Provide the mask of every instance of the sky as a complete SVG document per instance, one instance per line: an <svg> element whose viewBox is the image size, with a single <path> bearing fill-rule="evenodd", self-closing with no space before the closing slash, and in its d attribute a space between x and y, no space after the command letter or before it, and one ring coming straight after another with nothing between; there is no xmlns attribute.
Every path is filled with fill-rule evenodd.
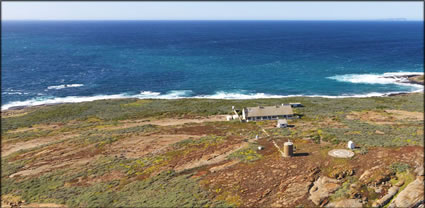
<svg viewBox="0 0 425 208"><path fill-rule="evenodd" d="M424 2L2 2L2 20L384 20L400 18L408 20L423 20Z"/></svg>

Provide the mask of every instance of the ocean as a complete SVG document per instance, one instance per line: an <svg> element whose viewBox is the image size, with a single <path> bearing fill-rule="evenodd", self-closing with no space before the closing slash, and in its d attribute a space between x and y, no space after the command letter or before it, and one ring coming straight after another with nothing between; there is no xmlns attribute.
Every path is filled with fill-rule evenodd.
<svg viewBox="0 0 425 208"><path fill-rule="evenodd" d="M397 82L387 76L409 74L424 74L424 38L422 21L2 21L1 106L5 109L18 106L87 101L112 98L158 98L165 99L188 98L241 99L286 97L293 96L354 97L380 96L396 92L423 91L422 86Z"/></svg>

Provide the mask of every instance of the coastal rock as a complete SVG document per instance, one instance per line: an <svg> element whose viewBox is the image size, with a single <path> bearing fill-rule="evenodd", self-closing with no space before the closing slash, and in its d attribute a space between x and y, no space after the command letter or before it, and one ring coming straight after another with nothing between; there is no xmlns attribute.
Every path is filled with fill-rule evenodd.
<svg viewBox="0 0 425 208"><path fill-rule="evenodd" d="M371 174L372 173L368 170L367 170L360 176L359 180L363 180Z"/></svg>
<svg viewBox="0 0 425 208"><path fill-rule="evenodd" d="M405 75L387 76L383 76L383 78L390 78L395 80L396 82L403 83L415 84L424 85L424 75L421 75L417 74L415 75Z"/></svg>
<svg viewBox="0 0 425 208"><path fill-rule="evenodd" d="M396 186L392 186L388 191L386 195L385 195L381 198L375 201L372 206L375 207L381 207L388 203L394 196L398 191L399 189L400 188Z"/></svg>
<svg viewBox="0 0 425 208"><path fill-rule="evenodd" d="M376 129L375 133L380 135L384 135L385 133L381 131L377 130Z"/></svg>
<svg viewBox="0 0 425 208"><path fill-rule="evenodd" d="M293 183L289 184L285 191L278 195L282 196L280 197L276 200L277 201L270 206L274 207L289 207L294 205L297 201L301 199L307 194L309 189L312 184L311 182L306 182L302 183Z"/></svg>
<svg viewBox="0 0 425 208"><path fill-rule="evenodd" d="M396 198L393 200L389 206L389 208L402 207L416 207L423 203L424 203L424 181L417 178L416 180L408 184L406 188L398 194Z"/></svg>
<svg viewBox="0 0 425 208"><path fill-rule="evenodd" d="M346 199L338 201L329 203L326 207L330 207L347 208L355 208L362 207L362 205L361 200L357 199Z"/></svg>
<svg viewBox="0 0 425 208"><path fill-rule="evenodd" d="M416 75L408 77L408 79L409 83L416 84L424 85L424 75Z"/></svg>
<svg viewBox="0 0 425 208"><path fill-rule="evenodd" d="M353 173L355 173L353 169L344 167L338 167L334 169L329 175L331 177L337 179L342 179L346 177L347 176L351 176L355 174Z"/></svg>
<svg viewBox="0 0 425 208"><path fill-rule="evenodd" d="M368 170L367 170L360 176L359 181L367 185L376 187L382 184L384 184L388 182L391 178L395 177L395 173L388 169L384 168L378 168L380 167L376 168L372 168Z"/></svg>
<svg viewBox="0 0 425 208"><path fill-rule="evenodd" d="M424 167L420 165L420 166L417 167L414 171L417 175L418 176L424 176Z"/></svg>
<svg viewBox="0 0 425 208"><path fill-rule="evenodd" d="M310 195L309 199L316 205L320 205L325 203L322 203L327 199L330 194L334 192L340 187L339 180L333 179L327 177L321 176L314 184L312 188L310 190Z"/></svg>
<svg viewBox="0 0 425 208"><path fill-rule="evenodd" d="M395 184L395 186L400 187L404 185L404 180L402 180L398 182Z"/></svg>

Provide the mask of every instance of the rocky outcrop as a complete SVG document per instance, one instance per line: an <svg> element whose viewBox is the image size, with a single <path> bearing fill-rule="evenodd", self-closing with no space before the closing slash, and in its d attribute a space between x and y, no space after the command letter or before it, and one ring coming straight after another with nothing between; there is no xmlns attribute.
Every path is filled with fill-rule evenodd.
<svg viewBox="0 0 425 208"><path fill-rule="evenodd" d="M392 171L388 169L376 166L376 167L370 169L365 171L360 177L359 180L361 183L376 187L391 180L391 178L395 177L395 173Z"/></svg>
<svg viewBox="0 0 425 208"><path fill-rule="evenodd" d="M293 183L289 184L285 190L281 195L276 201L276 202L271 205L273 207L287 207L294 206L294 203L301 199L307 194L310 187L312 183L310 182L305 182L303 183Z"/></svg>
<svg viewBox="0 0 425 208"><path fill-rule="evenodd" d="M424 85L424 75L413 75L415 76L408 77L408 82L410 83Z"/></svg>
<svg viewBox="0 0 425 208"><path fill-rule="evenodd" d="M399 188L398 186L392 186L388 191L386 195L385 195L381 198L375 201L372 206L375 207L381 207L388 203L394 196L397 192L398 192Z"/></svg>
<svg viewBox="0 0 425 208"><path fill-rule="evenodd" d="M424 85L424 75L421 75L417 74L415 75L405 75L387 76L382 77L385 78L391 78L395 80L396 82L403 83L415 84Z"/></svg>
<svg viewBox="0 0 425 208"><path fill-rule="evenodd" d="M357 199L346 199L338 201L329 203L326 207L330 207L347 208L358 208L362 207L362 205L361 200Z"/></svg>
<svg viewBox="0 0 425 208"><path fill-rule="evenodd" d="M339 184L340 182L339 180L333 179L326 177L322 176L316 181L315 181L313 186L310 190L310 195L309 199L316 205L322 205L326 204L326 200L329 196L330 194L335 192L341 185Z"/></svg>
<svg viewBox="0 0 425 208"><path fill-rule="evenodd" d="M418 176L424 176L424 167L420 165L420 166L417 167L414 171L417 175Z"/></svg>
<svg viewBox="0 0 425 208"><path fill-rule="evenodd" d="M339 179L339 180L345 178L347 176L351 176L355 174L354 169L350 168L342 167L337 167L328 175L332 178Z"/></svg>
<svg viewBox="0 0 425 208"><path fill-rule="evenodd" d="M407 185L405 189L399 193L389 206L389 208L402 207L417 207L423 203L424 203L424 183L423 178L422 180L419 176L416 180Z"/></svg>

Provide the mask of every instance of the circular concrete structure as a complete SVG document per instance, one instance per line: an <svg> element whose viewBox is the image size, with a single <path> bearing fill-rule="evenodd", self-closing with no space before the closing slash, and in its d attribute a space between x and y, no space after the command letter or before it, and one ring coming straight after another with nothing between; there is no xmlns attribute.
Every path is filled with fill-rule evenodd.
<svg viewBox="0 0 425 208"><path fill-rule="evenodd" d="M335 149L328 152L329 157L330 156L340 158L350 158L354 156L354 152L350 151L351 150L339 149Z"/></svg>

